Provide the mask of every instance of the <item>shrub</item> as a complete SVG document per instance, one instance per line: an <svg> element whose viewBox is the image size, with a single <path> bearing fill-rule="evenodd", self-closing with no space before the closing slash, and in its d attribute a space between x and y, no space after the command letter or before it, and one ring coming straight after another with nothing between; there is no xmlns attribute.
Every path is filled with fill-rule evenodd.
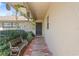
<svg viewBox="0 0 79 59"><path fill-rule="evenodd" d="M9 43L8 42L14 39L16 39L16 38L21 36L22 38L28 40L26 41L31 42L34 36L33 32L29 31L31 32L26 32L23 30L3 30L5 31L0 31L0 36L1 34L0 39L0 55L5 55L6 56L10 54L10 50Z"/></svg>
<svg viewBox="0 0 79 59"><path fill-rule="evenodd" d="M23 39L27 39L27 32L26 32L23 30L18 30L18 31L20 35Z"/></svg>
<svg viewBox="0 0 79 59"><path fill-rule="evenodd" d="M31 42L34 36L33 32L27 32L27 41L30 42Z"/></svg>

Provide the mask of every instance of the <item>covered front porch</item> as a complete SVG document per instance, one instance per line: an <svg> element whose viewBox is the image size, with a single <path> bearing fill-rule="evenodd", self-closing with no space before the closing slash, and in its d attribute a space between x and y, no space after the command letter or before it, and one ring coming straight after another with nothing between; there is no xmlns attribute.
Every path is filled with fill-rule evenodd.
<svg viewBox="0 0 79 59"><path fill-rule="evenodd" d="M7 14L2 16L0 16L0 38L1 36L0 41L1 43L0 46L1 44L0 49L0 55L7 56L7 55L10 56L19 56L17 55L22 56L52 56L52 54L49 50L45 41L45 38L44 40L42 29L43 31L42 25L43 27L43 22L42 18L43 20L43 15L37 18L38 14L35 18L35 16L28 5L30 4L26 3L22 2L24 3L0 3L6 6ZM43 13L44 14L45 14L44 10L48 8L44 8ZM47 2L44 6L47 6L48 4ZM11 8L12 10L14 12L11 12ZM20 49L18 46L18 45L21 47ZM3 47L5 45L7 46ZM18 44L21 43L20 45ZM40 5L42 6L44 5ZM2 40L3 38L4 40ZM7 45L5 44L9 44ZM13 14L10 14L11 13ZM3 41L3 44L2 42Z"/></svg>

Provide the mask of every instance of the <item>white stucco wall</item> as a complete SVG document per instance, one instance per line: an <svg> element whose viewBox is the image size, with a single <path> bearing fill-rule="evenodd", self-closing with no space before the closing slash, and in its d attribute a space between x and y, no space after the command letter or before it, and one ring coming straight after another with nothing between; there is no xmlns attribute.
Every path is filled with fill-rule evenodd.
<svg viewBox="0 0 79 59"><path fill-rule="evenodd" d="M20 28L26 31L31 31L35 34L36 34L35 31L36 33L35 29L35 25L34 25L30 22L20 22L19 25L20 26L22 27Z"/></svg>
<svg viewBox="0 0 79 59"><path fill-rule="evenodd" d="M49 9L43 23L43 36L44 36L47 43L48 47L53 54L54 55L67 55L65 56L70 55L79 55L79 3L52 3L52 4ZM46 18L49 14L49 28L48 31L46 27L47 23Z"/></svg>

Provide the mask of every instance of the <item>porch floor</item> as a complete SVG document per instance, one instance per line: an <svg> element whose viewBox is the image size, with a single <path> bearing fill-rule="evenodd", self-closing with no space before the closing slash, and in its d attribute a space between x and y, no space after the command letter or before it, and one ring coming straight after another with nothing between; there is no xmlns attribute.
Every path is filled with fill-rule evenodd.
<svg viewBox="0 0 79 59"><path fill-rule="evenodd" d="M23 55L26 56L52 56L52 54L49 50L43 38L44 37L36 37L27 48L25 51Z"/></svg>

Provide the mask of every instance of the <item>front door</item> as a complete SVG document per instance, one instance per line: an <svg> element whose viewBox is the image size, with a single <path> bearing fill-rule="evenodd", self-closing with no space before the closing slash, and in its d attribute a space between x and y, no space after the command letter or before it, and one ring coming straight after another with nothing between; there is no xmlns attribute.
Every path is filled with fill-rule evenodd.
<svg viewBox="0 0 79 59"><path fill-rule="evenodd" d="M36 23L36 35L38 36L42 35L42 23Z"/></svg>

